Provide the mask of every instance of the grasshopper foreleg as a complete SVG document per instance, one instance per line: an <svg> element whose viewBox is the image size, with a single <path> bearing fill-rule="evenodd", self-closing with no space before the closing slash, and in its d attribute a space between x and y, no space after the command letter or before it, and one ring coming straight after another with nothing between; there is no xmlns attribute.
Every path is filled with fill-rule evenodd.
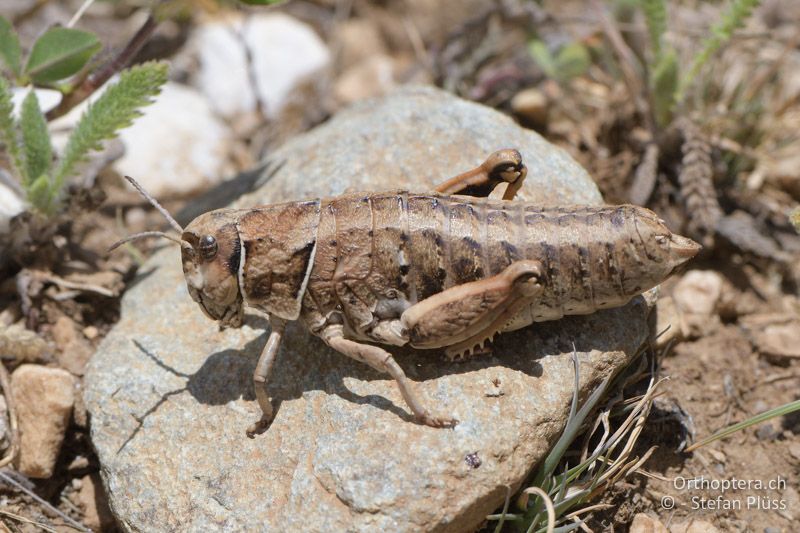
<svg viewBox="0 0 800 533"><path fill-rule="evenodd" d="M459 422L453 418L434 416L430 410L425 407L402 369L396 362L390 353L376 346L363 344L344 338L342 326L328 326L320 335L329 346L341 353L356 360L367 364L377 370L389 374L397 382L402 396L418 422L433 427L452 427Z"/></svg>
<svg viewBox="0 0 800 533"><path fill-rule="evenodd" d="M247 428L246 433L249 439L265 431L273 419L274 411L267 389L267 383L279 349L281 340L285 329L286 321L270 314L271 332L259 358L253 375L255 395L262 412L261 419Z"/></svg>

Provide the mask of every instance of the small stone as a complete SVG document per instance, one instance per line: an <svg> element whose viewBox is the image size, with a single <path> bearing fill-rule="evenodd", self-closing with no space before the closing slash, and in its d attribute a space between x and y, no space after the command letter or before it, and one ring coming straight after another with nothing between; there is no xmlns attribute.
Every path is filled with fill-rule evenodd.
<svg viewBox="0 0 800 533"><path fill-rule="evenodd" d="M752 342L761 354L779 359L800 358L800 318L792 314L785 314L771 313L769 314L755 315L747 317L742 321L742 325L750 332Z"/></svg>
<svg viewBox="0 0 800 533"><path fill-rule="evenodd" d="M778 435L772 423L768 422L759 426L756 431L756 436L759 440L766 441L770 441L775 439Z"/></svg>
<svg viewBox="0 0 800 533"><path fill-rule="evenodd" d="M338 102L343 105L347 105L356 101L384 94L395 85L394 72L394 63L391 57L384 55L373 55L347 70L339 77L334 86L334 94Z"/></svg>
<svg viewBox="0 0 800 533"><path fill-rule="evenodd" d="M77 376L82 376L84 372L86 364L90 358L93 352L92 347L79 330L78 326L69 318L65 316L61 316L56 321L51 330L51 333L55 342L59 349L57 359L60 366L73 374Z"/></svg>
<svg viewBox="0 0 800 533"><path fill-rule="evenodd" d="M98 329L94 326L86 326L82 331L83 335L89 340L93 340L98 337L99 333Z"/></svg>
<svg viewBox="0 0 800 533"><path fill-rule="evenodd" d="M10 220L15 216L22 212L25 208L25 203L21 196L14 190L8 187L4 184L0 182L0 235L8 234L9 228Z"/></svg>
<svg viewBox="0 0 800 533"><path fill-rule="evenodd" d="M784 491L781 496L786 508L783 511L790 520L794 520L800 512L800 495L794 487L788 486Z"/></svg>
<svg viewBox="0 0 800 533"><path fill-rule="evenodd" d="M89 475L84 476L81 480L81 486L78 495L78 501L84 512L83 521L91 529L97 531L103 531L114 525L114 519L108 504L105 492L98 474L94 473Z"/></svg>
<svg viewBox="0 0 800 533"><path fill-rule="evenodd" d="M329 49L309 25L283 13L269 13L248 16L230 15L202 24L192 37L188 54L197 56L199 71L194 82L218 114L229 119L251 114L260 108L270 120L277 118L299 87L315 76L323 76L322 72L329 67L331 60Z"/></svg>
<svg viewBox="0 0 800 533"><path fill-rule="evenodd" d="M656 309L657 313L656 332L658 336L655 340L655 344L657 348L663 348L672 342L680 339L682 334L681 317L674 300L671 296L663 296L658 299Z"/></svg>
<svg viewBox="0 0 800 533"><path fill-rule="evenodd" d="M89 462L88 458L82 455L77 455L71 462L66 469L71 472L83 470L89 467Z"/></svg>
<svg viewBox="0 0 800 533"><path fill-rule="evenodd" d="M634 517L629 530L629 533L668 533L667 528L657 519L649 516L643 513L637 513Z"/></svg>
<svg viewBox="0 0 800 533"><path fill-rule="evenodd" d="M478 457L478 452L473 452L465 456L465 463L472 468L477 468L481 466L482 462L479 456Z"/></svg>
<svg viewBox="0 0 800 533"><path fill-rule="evenodd" d="M800 461L800 442L792 442L789 446L789 451L792 456L793 457L798 461Z"/></svg>
<svg viewBox="0 0 800 533"><path fill-rule="evenodd" d="M288 102L293 91L315 76L321 76L322 71L329 67L331 59L329 49L311 27L290 16L278 13L250 17L243 28L243 38L250 52L252 60L252 71L256 86L256 94L267 117L275 119ZM292 61L287 61L286 57L291 57Z"/></svg>
<svg viewBox="0 0 800 533"><path fill-rule="evenodd" d="M707 521L703 520L696 520L691 523L687 529L686 533L719 533L719 530L711 523Z"/></svg>
<svg viewBox="0 0 800 533"><path fill-rule="evenodd" d="M52 358L52 350L48 343L35 332L27 329L21 324L13 324L7 327L0 325L0 353L5 358L10 357L16 363L38 363L49 362Z"/></svg>
<svg viewBox="0 0 800 533"><path fill-rule="evenodd" d="M74 390L75 378L65 370L37 365L24 364L17 368L11 376L11 384L17 412L20 438L20 450L16 466L21 473L34 478L49 478L52 474L70 418L75 398Z"/></svg>
<svg viewBox="0 0 800 533"><path fill-rule="evenodd" d="M233 170L227 158L232 146L232 133L229 127L215 116L206 98L194 89L174 82L167 82L153 104L142 110L143 115L135 120L132 126L122 131L120 136L126 147L125 155L114 164L120 174L134 176L152 196L159 198L170 195L184 194L203 189L218 182Z"/></svg>
<svg viewBox="0 0 800 533"><path fill-rule="evenodd" d="M716 307L722 293L723 279L717 272L709 271L692 270L685 274L675 286L672 295L681 317L682 329L685 336L697 337L714 329L719 323L719 318L716 312Z"/></svg>
<svg viewBox="0 0 800 533"><path fill-rule="evenodd" d="M547 125L550 106L547 97L543 92L536 88L528 88L517 93L511 100L510 104L512 111L526 123L537 129L540 129Z"/></svg>
<svg viewBox="0 0 800 533"><path fill-rule="evenodd" d="M338 48L338 55L337 62L340 69L344 71L374 55L383 55L387 53L387 49L379 32L374 23L366 18L353 18L342 22L336 26L333 40Z"/></svg>
<svg viewBox="0 0 800 533"><path fill-rule="evenodd" d="M720 463L725 463L726 459L726 455L722 451L711 448L707 448L706 450L709 455L716 461Z"/></svg>
<svg viewBox="0 0 800 533"><path fill-rule="evenodd" d="M188 48L196 50L199 62L196 84L209 101L215 112L227 118L256 111L257 102L249 71L247 50L241 35L244 18L229 16L222 20L215 20L199 25L192 37Z"/></svg>

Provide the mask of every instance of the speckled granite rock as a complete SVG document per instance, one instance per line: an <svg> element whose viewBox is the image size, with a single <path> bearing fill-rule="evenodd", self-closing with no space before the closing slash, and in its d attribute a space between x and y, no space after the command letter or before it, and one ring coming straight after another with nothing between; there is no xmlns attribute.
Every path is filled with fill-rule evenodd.
<svg viewBox="0 0 800 533"><path fill-rule="evenodd" d="M457 364L445 363L440 353L394 350L397 360L433 406L462 420L454 430L433 429L412 423L394 381L327 348L298 325L290 325L271 380L270 391L279 408L270 430L251 441L244 436L244 428L260 416L250 379L263 342L262 321L254 316L242 329L220 332L187 296L177 248L168 247L142 267L139 282L124 296L121 320L100 346L86 374L86 400L91 416L92 437L100 459L112 509L125 528L135 531L237 531L465 531L475 527L504 500L507 485L517 487L557 438L563 426L573 392L572 341L580 358L582 394L628 363L646 335L646 306L641 298L623 308L531 327L499 338L493 355ZM494 111L430 89L415 88L353 108L273 153L254 193L238 200L238 206L338 193L349 187L379 189L407 186L418 191L481 162L490 151L503 147L518 147L530 169L524 196L545 203L599 203L599 192L584 171L563 152Z"/></svg>

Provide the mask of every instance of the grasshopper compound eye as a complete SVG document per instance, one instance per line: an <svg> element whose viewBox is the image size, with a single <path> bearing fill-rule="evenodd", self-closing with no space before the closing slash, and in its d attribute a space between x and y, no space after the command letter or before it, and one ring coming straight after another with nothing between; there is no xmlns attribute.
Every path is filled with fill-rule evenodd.
<svg viewBox="0 0 800 533"><path fill-rule="evenodd" d="M213 236L209 235L204 235L201 239L198 246L201 257L206 261L210 261L216 256L218 249L218 245L216 240Z"/></svg>

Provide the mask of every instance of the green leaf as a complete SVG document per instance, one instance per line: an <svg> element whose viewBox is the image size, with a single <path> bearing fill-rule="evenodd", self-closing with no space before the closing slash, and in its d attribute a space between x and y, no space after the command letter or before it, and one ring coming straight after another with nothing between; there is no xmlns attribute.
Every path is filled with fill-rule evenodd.
<svg viewBox="0 0 800 533"><path fill-rule="evenodd" d="M663 37L666 32L667 19L666 0L641 0L641 6L644 13L652 50L653 56L657 61L660 57L662 52L662 45Z"/></svg>
<svg viewBox="0 0 800 533"><path fill-rule="evenodd" d="M679 81L679 68L677 56L673 49L661 55L661 56L651 73L651 89L653 94L654 112L657 123L662 126L669 124L676 101L675 99Z"/></svg>
<svg viewBox="0 0 800 533"><path fill-rule="evenodd" d="M86 158L90 151L100 149L102 141L115 137L118 131L130 125L134 119L141 114L139 109L151 103L153 97L159 93L161 87L167 80L167 64L157 62L148 62L123 71L117 83L109 87L84 113L70 136L62 158L54 174L54 188L60 190L65 178L73 173L77 164Z"/></svg>
<svg viewBox="0 0 800 533"><path fill-rule="evenodd" d="M11 90L7 82L3 76L0 76L0 139L5 145L6 152L9 154L11 162L18 177L25 182L25 170L18 141L16 127L13 115L13 107Z"/></svg>
<svg viewBox="0 0 800 533"><path fill-rule="evenodd" d="M51 186L50 178L46 175L40 175L26 188L27 200L37 211L48 214L52 212L53 208L53 201L54 195Z"/></svg>
<svg viewBox="0 0 800 533"><path fill-rule="evenodd" d="M18 37L11 24L6 18L0 16L0 58L5 66L11 70L15 76L20 76L20 65L21 49Z"/></svg>
<svg viewBox="0 0 800 533"><path fill-rule="evenodd" d="M591 62L591 58L589 53L585 46L578 42L572 42L561 48L556 57L556 66L557 78L561 81L567 81L584 74L588 69Z"/></svg>
<svg viewBox="0 0 800 533"><path fill-rule="evenodd" d="M25 72L35 83L52 83L69 77L79 72L92 56L100 50L101 44L97 37L91 33L74 29L57 27L50 29L41 36L34 44L25 68Z"/></svg>
<svg viewBox="0 0 800 533"><path fill-rule="evenodd" d="M542 70L547 77L552 78L557 78L555 59L544 42L540 40L534 40L529 43L529 51L533 59Z"/></svg>
<svg viewBox="0 0 800 533"><path fill-rule="evenodd" d="M25 98L22 105L20 124L22 133L23 147L25 157L26 175L30 178L49 174L52 158L52 148L45 118L39 106L38 99L34 91L30 91Z"/></svg>

